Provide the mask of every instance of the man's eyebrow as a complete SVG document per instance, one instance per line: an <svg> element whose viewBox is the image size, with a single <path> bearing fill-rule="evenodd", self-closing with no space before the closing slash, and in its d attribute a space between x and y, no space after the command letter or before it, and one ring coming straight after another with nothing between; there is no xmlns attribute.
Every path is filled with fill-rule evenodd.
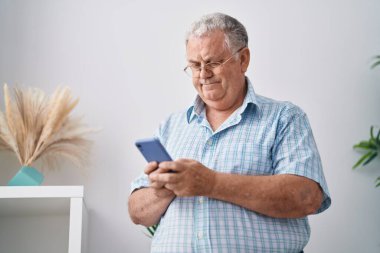
<svg viewBox="0 0 380 253"><path fill-rule="evenodd" d="M224 54L223 53L217 56L206 56L206 58L201 60L202 61L194 60L188 60L189 63L196 63L205 62L206 64L210 62L217 62L222 61L222 59L218 60L212 60L215 59L222 58L220 57Z"/></svg>
<svg viewBox="0 0 380 253"><path fill-rule="evenodd" d="M201 63L199 61L193 60L188 60L188 63L195 63L193 64L197 63Z"/></svg>

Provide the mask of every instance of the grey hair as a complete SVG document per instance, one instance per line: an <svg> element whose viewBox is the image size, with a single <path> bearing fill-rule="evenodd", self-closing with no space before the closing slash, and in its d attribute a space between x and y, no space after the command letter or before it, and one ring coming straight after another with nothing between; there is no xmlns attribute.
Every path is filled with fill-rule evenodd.
<svg viewBox="0 0 380 253"><path fill-rule="evenodd" d="M228 15L221 13L213 13L202 16L199 20L194 22L191 26L189 30L186 35L186 46L191 36L192 37L201 37L211 32L218 30L224 32L225 36L225 42L230 51L235 51L241 48L248 46L248 35L246 30L244 26L236 19Z"/></svg>

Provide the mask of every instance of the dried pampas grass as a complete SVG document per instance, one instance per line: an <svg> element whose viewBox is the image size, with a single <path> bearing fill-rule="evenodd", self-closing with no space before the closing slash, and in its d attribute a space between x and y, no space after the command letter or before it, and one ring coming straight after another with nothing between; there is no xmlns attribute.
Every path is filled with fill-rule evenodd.
<svg viewBox="0 0 380 253"><path fill-rule="evenodd" d="M57 88L51 96L47 97L43 91L33 88L24 89L16 88L13 89L14 101L7 86L5 83L4 90L5 113L0 110L0 150L14 151L21 165L26 166L31 166L35 161L39 160L50 169L56 168L60 159L64 157L78 167L83 168L87 166L91 141L85 138L86 134L95 131L83 124L81 118L70 117L69 115L78 103L79 99L73 99L71 92L69 88Z"/></svg>

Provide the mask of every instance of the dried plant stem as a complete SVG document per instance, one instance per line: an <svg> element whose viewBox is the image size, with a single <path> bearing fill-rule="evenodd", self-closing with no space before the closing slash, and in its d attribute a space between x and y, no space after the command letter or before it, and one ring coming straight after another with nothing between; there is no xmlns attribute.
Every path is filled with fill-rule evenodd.
<svg viewBox="0 0 380 253"><path fill-rule="evenodd" d="M56 164L57 159L61 157L66 158L79 167L85 167L89 153L91 142L84 137L94 130L85 126L82 122L81 118L73 118L69 116L78 103L80 99L73 99L69 88L58 88L51 97L47 97L41 90L28 88L26 90L14 88L15 101L12 101L8 86L5 83L4 88L5 113L0 111L0 149L9 150L13 151L22 165L31 165L40 158L49 165Z"/></svg>

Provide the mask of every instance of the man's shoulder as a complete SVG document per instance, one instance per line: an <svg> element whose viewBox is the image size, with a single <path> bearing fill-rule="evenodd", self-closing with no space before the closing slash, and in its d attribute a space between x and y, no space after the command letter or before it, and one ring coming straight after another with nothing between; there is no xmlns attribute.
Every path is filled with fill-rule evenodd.
<svg viewBox="0 0 380 253"><path fill-rule="evenodd" d="M170 113L168 117L167 116L166 120L174 120L186 118L188 114L189 108L185 109L182 110L178 111L177 111Z"/></svg>
<svg viewBox="0 0 380 253"><path fill-rule="evenodd" d="M180 122L182 123L187 122L188 113L189 109L183 109L183 110L170 113L161 123L161 124L170 125L176 122L178 123Z"/></svg>
<svg viewBox="0 0 380 253"><path fill-rule="evenodd" d="M162 121L160 122L158 130L155 134L160 137L161 142L165 145L167 140L169 137L180 133L186 126L188 121L187 120L187 112L188 111L184 110L183 111L175 112L172 113Z"/></svg>
<svg viewBox="0 0 380 253"><path fill-rule="evenodd" d="M256 95L257 102L261 112L265 114L275 114L280 117L286 117L299 115L300 116L305 114L305 112L297 105L289 101L282 101L260 95Z"/></svg>

